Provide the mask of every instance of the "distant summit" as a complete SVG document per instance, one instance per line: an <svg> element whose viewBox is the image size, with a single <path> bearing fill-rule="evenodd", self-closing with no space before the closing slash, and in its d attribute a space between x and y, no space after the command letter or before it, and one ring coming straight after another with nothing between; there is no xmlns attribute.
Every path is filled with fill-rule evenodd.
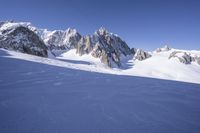
<svg viewBox="0 0 200 133"><path fill-rule="evenodd" d="M124 60L132 59L142 61L152 57L153 56L151 52L147 52L140 49L134 48L130 48L127 43L123 40L117 35L110 32L104 27L100 27L94 34L90 35L82 36L77 30L73 28L69 28L66 30L59 30L49 31L45 29L39 29L33 26L32 26L30 22L21 22L8 21L4 22L0 22L0 47L3 48L17 51L34 55L46 57L54 56L58 56L70 50L75 49L77 55L82 56L86 54L98 59L105 65L112 68L115 67L119 68L123 68L125 64ZM190 64L192 62L196 62L200 65L200 60L198 55L192 55L186 52L183 53L179 51L175 51L166 44L164 47L156 49L155 53L166 52L171 51L171 55L168 57L169 59L176 58L182 63L186 64Z"/></svg>

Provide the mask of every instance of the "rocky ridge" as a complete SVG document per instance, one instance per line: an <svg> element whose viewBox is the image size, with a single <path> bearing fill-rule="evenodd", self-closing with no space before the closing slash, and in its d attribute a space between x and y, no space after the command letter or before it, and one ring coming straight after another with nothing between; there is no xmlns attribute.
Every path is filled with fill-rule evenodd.
<svg viewBox="0 0 200 133"><path fill-rule="evenodd" d="M200 65L200 56L195 55L188 52L180 51L174 51L170 54L169 59L175 58L179 60L179 62L186 64L192 64L190 63L195 62Z"/></svg>
<svg viewBox="0 0 200 133"><path fill-rule="evenodd" d="M102 63L109 67L119 67L119 68L123 66L122 59L128 57L132 57L133 60L137 60L141 61L151 57L152 53L144 51L141 49L134 48L130 48L126 42L121 39L118 35L111 33L102 27L93 34L91 35L82 36L76 29L70 28L64 31L60 30L49 31L45 29L39 29L26 22L20 22L9 21L5 22L0 22L0 48L9 49L43 57L48 57L48 53L52 53L54 56L58 56L64 52L67 52L68 50L75 49L77 54L81 56L85 54L89 54L94 57L99 59ZM155 53L166 52L170 52L169 59L176 58L182 63L187 64L191 64L193 61L200 65L200 56L181 51L176 51L172 50L169 46L166 45L162 48L156 49Z"/></svg>
<svg viewBox="0 0 200 133"><path fill-rule="evenodd" d="M0 26L0 48L3 48L18 51L25 53L26 53L39 56L46 57L48 56L48 53L47 48L44 42L40 38L40 37L31 30L28 28L24 26L19 24L18 26L17 24L11 25L5 25L6 23L1 22Z"/></svg>
<svg viewBox="0 0 200 133"><path fill-rule="evenodd" d="M47 51L51 52L54 56L58 56L62 53L67 51L71 49L76 49L77 54L81 56L85 54L92 54L90 55L96 58L99 58L101 62L107 66L112 67L122 67L121 60L122 57L130 56L134 56L137 50L135 48L131 49L126 42L121 39L118 35L109 32L104 28L102 27L98 30L92 35L83 36L79 33L78 33L76 29L69 28L65 31L61 30L50 31L46 30L38 29L32 26L31 23L22 22L18 23L18 22L9 21L7 22L0 22L0 47L15 50L26 53L40 56L47 57ZM137 54L136 59L143 60L151 56L146 52L142 51ZM14 33L9 32L13 31Z"/></svg>

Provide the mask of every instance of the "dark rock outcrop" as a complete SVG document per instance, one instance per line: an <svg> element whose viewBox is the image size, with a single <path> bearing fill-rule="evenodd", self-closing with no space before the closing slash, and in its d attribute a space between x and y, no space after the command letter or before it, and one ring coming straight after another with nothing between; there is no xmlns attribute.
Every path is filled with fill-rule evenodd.
<svg viewBox="0 0 200 133"><path fill-rule="evenodd" d="M134 58L141 61L146 59L150 57L151 57L151 53L150 55L149 53L142 50L141 49L137 49L135 53ZM135 50L134 49L134 51L135 51Z"/></svg>
<svg viewBox="0 0 200 133"><path fill-rule="evenodd" d="M47 48L43 41L41 40L39 36L32 31L26 27L20 26L9 29L1 30L0 41L0 47L3 48L18 51L25 53L40 56L45 57L49 56L47 54Z"/></svg>
<svg viewBox="0 0 200 133"><path fill-rule="evenodd" d="M121 39L121 38L114 34L110 33L104 28L101 28L97 31L96 31L92 38L93 41L92 41L94 45L94 49L92 51L92 55L95 57L99 57L103 63L111 67L112 67L115 65L117 65L119 67L121 67L121 63L120 58L123 56L127 56L132 54L130 49L126 43L122 40Z"/></svg>
<svg viewBox="0 0 200 133"><path fill-rule="evenodd" d="M157 53L162 52L168 51L172 49L167 45L166 45L162 48L157 48L156 51Z"/></svg>
<svg viewBox="0 0 200 133"><path fill-rule="evenodd" d="M135 58L139 60L143 60L150 57L150 54L141 50L137 50L134 48L130 49L126 42L121 39L118 35L108 32L105 28L101 28L92 35L82 36L74 29L69 28L65 31L60 30L50 31L39 29L35 27L31 26L31 24L22 22L23 23L19 23L8 21L10 22L4 22L0 23L0 43L0 47L14 50L26 53L40 56L47 57L47 51L50 51L55 57L71 49L76 49L76 53L81 56L85 54L91 54L94 58L99 58L101 62L110 67L121 67L122 65L121 59L130 55L132 56L135 55ZM2 24L4 28L1 28Z"/></svg>
<svg viewBox="0 0 200 133"><path fill-rule="evenodd" d="M131 52L134 56L136 54L137 50L136 48L131 48Z"/></svg>
<svg viewBox="0 0 200 133"><path fill-rule="evenodd" d="M189 64L194 60L193 57L189 56L191 55L185 52L179 51L175 51L170 54L169 59L174 58L178 58L178 59L181 63L188 64Z"/></svg>

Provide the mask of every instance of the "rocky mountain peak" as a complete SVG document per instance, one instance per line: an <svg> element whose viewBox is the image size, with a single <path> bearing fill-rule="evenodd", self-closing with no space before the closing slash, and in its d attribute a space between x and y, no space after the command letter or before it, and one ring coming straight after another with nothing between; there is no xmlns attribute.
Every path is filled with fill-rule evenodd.
<svg viewBox="0 0 200 133"><path fill-rule="evenodd" d="M81 39L81 35L78 33L76 29L69 28L65 31L61 30L48 31L48 32L45 31L39 35L42 36L43 39L45 43L52 52L54 55L58 55L58 53L61 53L66 51L72 48L76 48L79 40Z"/></svg>
<svg viewBox="0 0 200 133"><path fill-rule="evenodd" d="M151 53L150 55L149 53L144 51L141 49L134 49L135 54L134 57L135 59L141 61L146 59L150 57L151 57Z"/></svg>
<svg viewBox="0 0 200 133"><path fill-rule="evenodd" d="M163 45L165 46L161 48L157 48L156 51L156 52L160 53L158 52L163 52L171 50L171 48L167 45Z"/></svg>
<svg viewBox="0 0 200 133"><path fill-rule="evenodd" d="M102 27L96 31L93 35L89 35L83 36L79 34L77 30L72 28L68 28L68 29L64 31L62 30L46 31L48 30L36 29L38 28L32 26L30 23L22 22L16 23L18 22L6 22L6 25L5 23L1 23L0 30L0 35L5 30L14 29L21 26L24 27L33 34L34 33L33 37L38 39L41 42L35 41L31 44L35 46L35 42L38 42L42 47L44 43L45 45L45 50L49 50L52 54L56 56L71 49L76 49L77 55L78 53L81 57L83 54L92 54L90 55L94 57L100 59L102 63L106 64L107 66L111 67L115 66L120 67L122 66L121 61L122 56L123 58L130 55L134 55L136 51L132 49L132 51L129 47L125 41L124 41L117 35L109 32L106 28ZM140 53L141 55L141 60L145 59L149 57L148 53L141 51L137 53L139 59ZM21 39L19 40L23 40L23 38L27 38L25 35L26 32L21 31L16 33L16 37L21 37ZM12 47L10 45L11 42L6 42L8 47ZM12 35L9 36L12 36L5 39L9 38L12 42L13 41ZM28 37L30 42L34 41L32 40L31 40L28 35ZM23 32L23 37L21 36L22 32ZM21 44L25 45L25 42ZM5 42L4 45L6 45Z"/></svg>
<svg viewBox="0 0 200 133"><path fill-rule="evenodd" d="M104 27L100 27L95 33L98 35L104 35L109 34L108 30Z"/></svg>
<svg viewBox="0 0 200 133"><path fill-rule="evenodd" d="M72 28L68 28L65 32L66 32L66 34L70 35L74 35L79 34L76 29Z"/></svg>
<svg viewBox="0 0 200 133"><path fill-rule="evenodd" d="M33 32L33 31L26 27L21 25L17 25L17 27L15 23L15 26L12 25L12 26L6 29L5 27L2 28L1 26L0 31L0 47L2 48L14 50L29 54L46 57L48 56L47 53L47 48L43 41L42 41L38 35ZM3 26L5 26L4 24Z"/></svg>

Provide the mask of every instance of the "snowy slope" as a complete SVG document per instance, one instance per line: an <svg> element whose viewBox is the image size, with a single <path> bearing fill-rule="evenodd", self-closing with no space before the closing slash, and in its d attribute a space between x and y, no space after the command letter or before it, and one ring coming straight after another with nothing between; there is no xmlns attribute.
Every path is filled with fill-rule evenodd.
<svg viewBox="0 0 200 133"><path fill-rule="evenodd" d="M0 132L5 133L92 133L179 133L199 133L200 129L200 85L166 80L147 78L142 78L131 76L107 74L92 72L88 72L89 70L108 73L109 72L117 73L119 70L112 70L106 71L109 69L86 64L79 62L70 62L44 58L4 50L0 50ZM149 63L147 59L144 63Z"/></svg>
<svg viewBox="0 0 200 133"><path fill-rule="evenodd" d="M177 49L173 49L169 51L159 52L160 53L155 52L151 53L152 57L142 61L135 60L131 57L129 58L125 58L123 63L123 59L121 59L123 64L123 65L122 69L116 69L118 68L110 69L109 70L109 71L116 74L125 75L135 76L148 77L155 78L172 80L188 82L195 83L200 83L200 65L198 65L195 61L191 64L184 64L180 62L176 59L170 59L169 61L169 56L173 51L177 51ZM96 68L103 68L100 70L104 71L108 68L100 62L100 60L91 56L89 55L91 54L80 56L76 54L76 50L71 50L61 55L56 59L62 59L62 61L72 62L75 61L77 65L78 64L82 64L89 67L88 69L92 69L90 70L93 71L92 65ZM200 56L200 51L194 51L178 50L180 51L187 52L191 54L192 55Z"/></svg>
<svg viewBox="0 0 200 133"><path fill-rule="evenodd" d="M169 59L169 55L174 51L178 51L176 49L172 49L172 50L164 52L156 53L157 52L152 53L152 57L147 59L143 61L139 61L129 60L129 66L130 64L132 68L124 70L122 70L122 73L130 75L134 75L141 76L157 78L173 80L189 82L198 83L200 83L200 65L199 65L195 62L190 63L192 64L184 64L180 62L176 59ZM199 55L200 53L199 51L187 51L181 50L179 51L189 52L192 54Z"/></svg>
<svg viewBox="0 0 200 133"><path fill-rule="evenodd" d="M117 74L120 73L116 70L109 68L106 66L102 64L101 65L93 64L90 62L78 60L67 60L67 58L61 59L63 58L62 56L55 58L56 57L49 58L45 58L32 55L22 53L13 51L9 51L4 49L0 49L0 51L8 52L9 56L4 56L10 58L14 58L22 60L30 61L33 62L40 63L53 66L58 66L60 67L74 69L87 71L103 73ZM77 55L76 55L77 57L79 56ZM80 57L82 58L81 55ZM72 51L73 53L73 50ZM87 58L87 55L86 56Z"/></svg>
<svg viewBox="0 0 200 133"><path fill-rule="evenodd" d="M87 54L80 56L77 54L75 49L73 49L69 51L64 53L57 57L48 58L44 58L25 54L20 53L12 51L6 51L13 56L9 56L9 58L17 58L30 61L42 63L50 65L68 68L81 70L88 71L103 73L107 73L119 75L126 75L133 76L148 77L162 79L181 81L195 83L200 83L200 67L195 61L191 64L185 64L181 63L176 59L168 59L169 56L172 51L176 51L174 49L169 51L157 53L156 52L152 53L152 57L142 61L134 60L132 57L128 58L122 59L123 67L122 69L116 68L110 68L104 64L100 62L100 59L92 57L90 54ZM191 54L195 54L198 55L200 51L191 51L190 50ZM6 50L1 49L5 52Z"/></svg>
<svg viewBox="0 0 200 133"><path fill-rule="evenodd" d="M188 82L196 83L200 83L200 66L196 63L195 62L191 64L187 65L179 62L177 59L173 59L169 60L168 58L171 52L176 51L176 49L172 49L172 50L164 52L156 53L157 52L152 53L152 57L142 61L135 60L132 58L125 59L125 61L122 60L123 66L125 68L119 69L115 68L111 70L110 68L110 71L116 74L125 75L135 76L148 77L163 79L174 80ZM85 66L89 66L87 65L94 66L97 68L102 68L109 69L106 67L100 62L100 60L89 55L86 55L80 56L76 54L75 50L71 50L71 51L65 53L58 57L56 58L68 61L74 61L72 60L79 61L82 65L81 61L84 61L89 63L87 64L86 62ZM185 52L189 52L196 55L200 54L200 52L198 51L183 51ZM93 69L92 67L91 70Z"/></svg>

